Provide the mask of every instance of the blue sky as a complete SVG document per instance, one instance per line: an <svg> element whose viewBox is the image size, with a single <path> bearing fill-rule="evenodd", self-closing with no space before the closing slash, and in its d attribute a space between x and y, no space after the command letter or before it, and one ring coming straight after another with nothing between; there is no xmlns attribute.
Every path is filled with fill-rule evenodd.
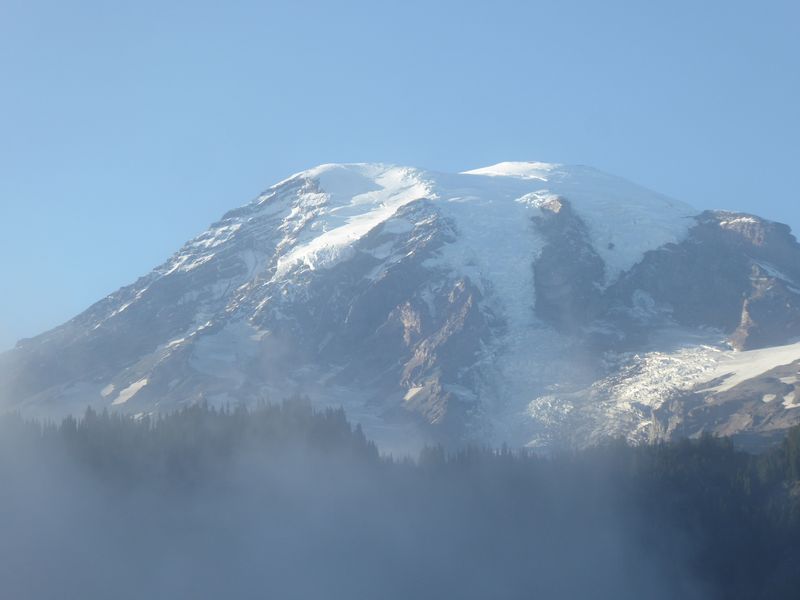
<svg viewBox="0 0 800 600"><path fill-rule="evenodd" d="M800 123L800 2L576 2L572 1L482 2L152 2L1 0L0 5L0 241L0 350L59 323L155 266L229 208L245 203L262 189L292 173L323 162L382 161L455 172L505 160L535 160L588 164L626 177L701 208L727 208L753 212L800 227L800 197L796 185Z"/></svg>

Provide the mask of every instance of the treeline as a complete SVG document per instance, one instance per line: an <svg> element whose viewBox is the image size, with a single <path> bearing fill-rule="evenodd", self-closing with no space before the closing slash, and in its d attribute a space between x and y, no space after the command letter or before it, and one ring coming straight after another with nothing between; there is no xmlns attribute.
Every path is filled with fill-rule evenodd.
<svg viewBox="0 0 800 600"><path fill-rule="evenodd" d="M352 427L341 408L315 412L307 398L299 397L274 405L264 403L251 410L243 406L217 408L202 404L192 405L174 413L136 418L118 413L100 412L88 407L82 418L68 417L59 423L25 420L18 414L6 415L0 422L0 442L18 448L35 446L46 449L61 461L66 455L107 482L133 485L145 479L165 479L175 486L197 484L228 468L232 460L243 452L257 452L268 458L276 453L316 451L358 461L376 461L380 458L376 445L367 439L359 425Z"/></svg>
<svg viewBox="0 0 800 600"><path fill-rule="evenodd" d="M89 410L79 419L69 418L58 424L30 422L11 414L0 421L0 597L101 597L462 598L800 598L800 427L791 430L781 445L759 456L740 452L729 440L710 437L635 448L617 440L589 450L544 457L525 451L471 447L450 454L440 447L426 448L416 460L381 457L375 445L338 410L314 411L306 399L249 409L193 406L169 415L139 419ZM32 576L38 570L48 573L44 580Z"/></svg>

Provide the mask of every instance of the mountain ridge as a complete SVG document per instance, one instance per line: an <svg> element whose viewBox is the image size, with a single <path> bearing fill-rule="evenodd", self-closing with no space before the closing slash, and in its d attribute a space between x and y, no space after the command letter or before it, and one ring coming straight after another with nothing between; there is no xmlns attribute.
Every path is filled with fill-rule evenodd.
<svg viewBox="0 0 800 600"><path fill-rule="evenodd" d="M651 338L681 335L690 348L699 334L710 345L748 350L778 345L800 335L800 248L787 227L740 213L702 211L589 167L518 161L452 174L373 163L326 164L296 174L272 186L248 204L232 210L147 275L103 299L72 320L0 356L1 405L39 414L74 412L86 404L145 414L192 402L249 402L303 393L322 403L341 404L387 446L432 439L507 441L517 445L558 445L570 436L561 430L576 430L574 393L592 399L598 383L615 374L608 365L627 353L646 349ZM609 413L592 418L591 431L622 435L639 442L672 430L659 422L664 403L647 407L645 398L634 422L608 426ZM589 415L609 399L596 399L580 410ZM770 416L785 425L793 420L791 408L788 416Z"/></svg>

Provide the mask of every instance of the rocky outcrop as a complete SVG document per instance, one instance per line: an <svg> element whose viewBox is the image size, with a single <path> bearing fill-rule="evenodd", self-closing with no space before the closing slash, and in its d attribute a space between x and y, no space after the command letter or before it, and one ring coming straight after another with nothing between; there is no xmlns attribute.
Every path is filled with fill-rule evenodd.
<svg viewBox="0 0 800 600"><path fill-rule="evenodd" d="M555 198L540 205L542 215L534 218L537 229L545 240L545 245L533 265L536 297L535 311L538 316L562 332L576 334L602 314L604 307L602 286L605 278L603 262L591 245L586 225L574 212L568 199Z"/></svg>
<svg viewBox="0 0 800 600"><path fill-rule="evenodd" d="M660 311L676 323L686 327L711 327L728 334L731 344L738 349L752 349L785 343L800 334L800 247L787 227L752 216L725 212L707 212L700 215L684 241L648 252L640 263L619 279L607 292L608 319L614 321L624 330L630 329L637 294L645 294Z"/></svg>
<svg viewBox="0 0 800 600"><path fill-rule="evenodd" d="M798 378L800 371L800 360L768 370L724 391L714 391L714 385L719 382L710 382L689 393L677 395L654 412L653 416L660 429L659 439L671 439L683 437L695 437L705 432L734 438L738 444L753 450L760 450L781 439L785 431L797 423L800 406L800 385Z"/></svg>
<svg viewBox="0 0 800 600"><path fill-rule="evenodd" d="M737 349L746 350L782 344L800 335L800 291L782 277L777 277L759 265L754 265L751 278L753 285L752 290L743 302L741 319L737 328L730 337L732 345Z"/></svg>

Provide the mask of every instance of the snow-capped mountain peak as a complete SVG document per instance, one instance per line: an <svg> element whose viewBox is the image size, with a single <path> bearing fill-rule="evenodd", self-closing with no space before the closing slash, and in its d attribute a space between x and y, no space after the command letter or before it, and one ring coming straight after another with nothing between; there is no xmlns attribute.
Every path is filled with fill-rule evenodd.
<svg viewBox="0 0 800 600"><path fill-rule="evenodd" d="M577 419L591 423L591 431L658 436L659 426L606 378L625 371L625 352L665 352L652 341L677 328L687 340L712 337L746 349L784 342L800 332L799 249L787 229L755 217L703 212L620 178L587 167L535 162L509 162L455 174L382 164L325 164L296 174L272 186L248 204L231 211L146 276L106 298L61 327L28 341L0 358L0 382L5 404L46 414L80 410L88 404L149 413L193 401L236 402L306 393L319 402L343 405L387 445L393 436L405 444L411 431L453 439L476 438L516 443L564 441ZM614 410L576 409L581 388L612 403Z"/></svg>

